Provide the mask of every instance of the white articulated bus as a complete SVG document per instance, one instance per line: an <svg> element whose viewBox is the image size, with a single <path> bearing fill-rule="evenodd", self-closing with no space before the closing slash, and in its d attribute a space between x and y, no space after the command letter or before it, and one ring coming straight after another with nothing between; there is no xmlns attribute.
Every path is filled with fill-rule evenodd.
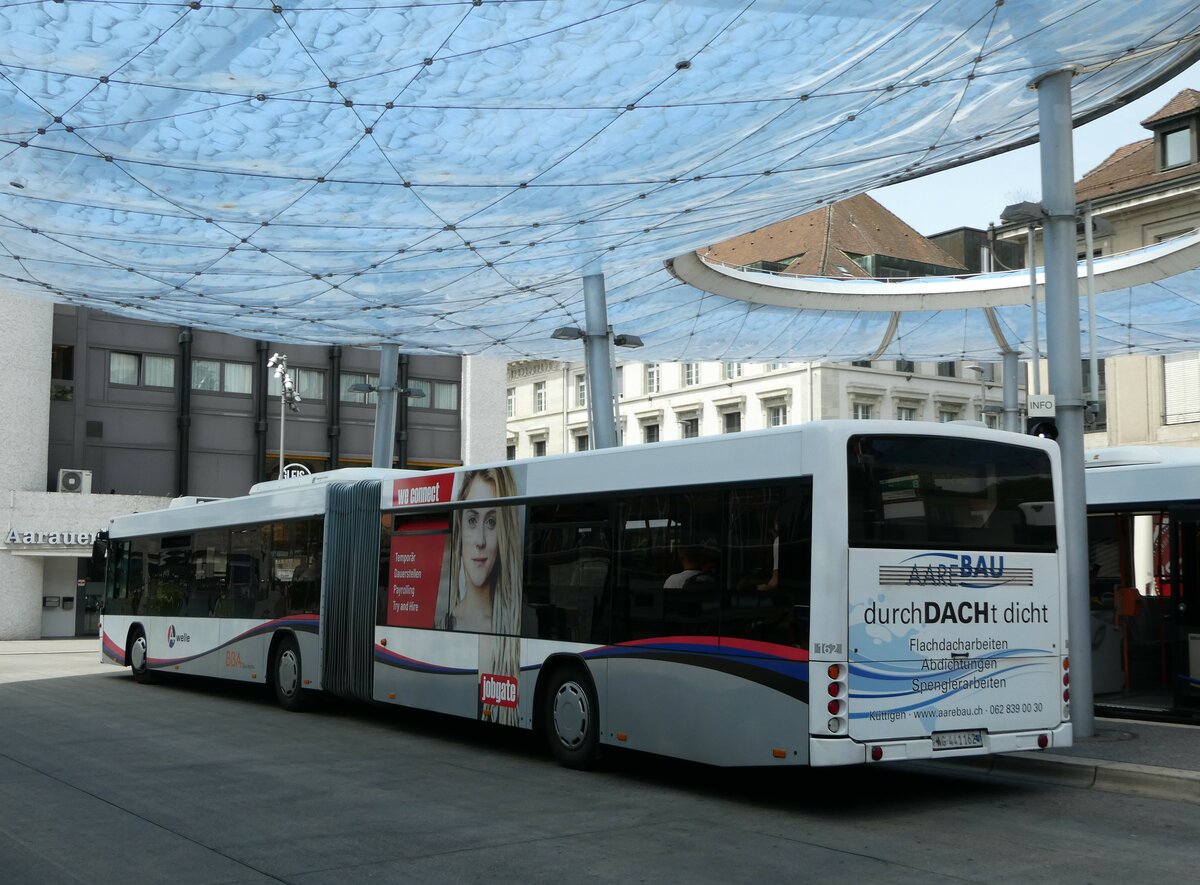
<svg viewBox="0 0 1200 885"><path fill-rule="evenodd" d="M834 765L1064 746L1071 740L1064 564L1060 556L1058 448L1044 440L962 426L848 420L434 472L344 470L257 485L249 495L116 518L111 525L108 591L102 626L102 656L145 679L173 671L270 683L283 707L296 708L313 688L372 702L398 704L543 731L559 762L586 768L601 745L621 746L719 765Z"/></svg>

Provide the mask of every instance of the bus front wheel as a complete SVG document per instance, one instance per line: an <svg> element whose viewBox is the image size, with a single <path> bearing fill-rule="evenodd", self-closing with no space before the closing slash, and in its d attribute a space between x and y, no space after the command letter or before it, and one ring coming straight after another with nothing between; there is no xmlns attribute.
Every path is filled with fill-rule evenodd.
<svg viewBox="0 0 1200 885"><path fill-rule="evenodd" d="M305 703L304 694L301 683L302 677L301 654L295 638L291 636L286 636L281 639L276 648L271 672L276 698L280 706L287 711L295 712L303 709Z"/></svg>
<svg viewBox="0 0 1200 885"><path fill-rule="evenodd" d="M133 633L129 646L128 658L133 677L138 683L145 684L152 682L155 674L148 667L148 645L145 633L140 628Z"/></svg>
<svg viewBox="0 0 1200 885"><path fill-rule="evenodd" d="M554 673L545 696L545 706L542 717L547 741L556 760L566 767L577 769L589 769L595 762L598 744L598 707L589 679L576 667L562 667Z"/></svg>

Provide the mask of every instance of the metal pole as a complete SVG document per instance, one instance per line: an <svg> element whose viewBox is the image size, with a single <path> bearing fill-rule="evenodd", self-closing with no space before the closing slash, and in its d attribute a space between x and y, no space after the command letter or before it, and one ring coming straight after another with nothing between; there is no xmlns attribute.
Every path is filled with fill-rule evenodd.
<svg viewBox="0 0 1200 885"><path fill-rule="evenodd" d="M1022 433L1020 418L1018 389L1019 381L1019 354L1012 350L1007 350L1002 353L1003 365L1003 429L1010 432Z"/></svg>
<svg viewBox="0 0 1200 885"><path fill-rule="evenodd" d="M284 478L285 451L284 444L285 421L286 405L286 392L287 372L285 371L280 379L281 383L280 416L280 429L279 458L278 479Z"/></svg>
<svg viewBox="0 0 1200 885"><path fill-rule="evenodd" d="M1056 399L1056 419L1062 467L1063 504L1062 553L1066 560L1071 668L1071 716L1076 737L1090 737L1094 732L1093 690L1083 437L1084 433L1080 346L1076 224L1072 151L1071 70L1061 70L1048 75L1033 83L1038 92L1041 170L1045 218L1043 226L1049 372L1050 388Z"/></svg>
<svg viewBox="0 0 1200 885"><path fill-rule="evenodd" d="M399 349L398 344L381 344L380 349L380 364L372 456L372 466L379 468L392 468L395 434L397 385L396 386Z"/></svg>
<svg viewBox="0 0 1200 885"><path fill-rule="evenodd" d="M593 448L616 447L616 441L613 400L611 344L607 318L603 273L590 273L583 277L585 313L586 352L586 368L588 388L588 403Z"/></svg>
<svg viewBox="0 0 1200 885"><path fill-rule="evenodd" d="M1041 395L1040 366L1040 338L1035 258L1035 226L1030 224L1027 242L1027 266L1029 270L1029 278L1031 313L1031 342L1034 394Z"/></svg>
<svg viewBox="0 0 1200 885"><path fill-rule="evenodd" d="M1093 249L1094 230L1093 226L1092 205L1089 200L1084 207L1087 292L1088 314L1089 370L1089 391L1087 399L1087 405L1094 415L1098 414L1099 399L1096 330L1095 297Z"/></svg>

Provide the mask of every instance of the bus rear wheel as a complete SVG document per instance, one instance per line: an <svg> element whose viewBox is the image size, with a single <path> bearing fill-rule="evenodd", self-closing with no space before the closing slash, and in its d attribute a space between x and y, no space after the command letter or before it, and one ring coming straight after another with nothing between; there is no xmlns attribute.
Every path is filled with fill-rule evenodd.
<svg viewBox="0 0 1200 885"><path fill-rule="evenodd" d="M577 666L559 668L552 675L545 698L542 720L546 738L555 759L565 767L576 769L589 769L596 760L598 745L598 707L590 681Z"/></svg>
<svg viewBox="0 0 1200 885"><path fill-rule="evenodd" d="M294 637L286 636L281 639L276 648L271 671L273 684L277 701L282 708L291 712L301 711L305 705L305 698L302 686L302 664L300 650Z"/></svg>
<svg viewBox="0 0 1200 885"><path fill-rule="evenodd" d="M128 659L133 677L139 684L147 684L153 682L155 674L151 671L148 665L148 645L145 633L140 627L133 633L129 645Z"/></svg>

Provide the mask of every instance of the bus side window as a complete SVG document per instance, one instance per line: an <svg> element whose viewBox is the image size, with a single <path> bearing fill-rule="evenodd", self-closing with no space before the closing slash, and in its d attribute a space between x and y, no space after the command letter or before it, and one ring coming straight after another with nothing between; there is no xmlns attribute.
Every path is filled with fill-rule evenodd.
<svg viewBox="0 0 1200 885"><path fill-rule="evenodd" d="M805 648L808 643L811 585L811 536L812 504L811 481L806 480L785 485L735 491L731 493L729 509L729 533L730 576L722 612L721 633L723 637L749 639Z"/></svg>
<svg viewBox="0 0 1200 885"><path fill-rule="evenodd" d="M572 502L530 506L526 534L526 554L522 636L580 642L607 642L606 606L612 556L609 534L609 504L594 502Z"/></svg>

